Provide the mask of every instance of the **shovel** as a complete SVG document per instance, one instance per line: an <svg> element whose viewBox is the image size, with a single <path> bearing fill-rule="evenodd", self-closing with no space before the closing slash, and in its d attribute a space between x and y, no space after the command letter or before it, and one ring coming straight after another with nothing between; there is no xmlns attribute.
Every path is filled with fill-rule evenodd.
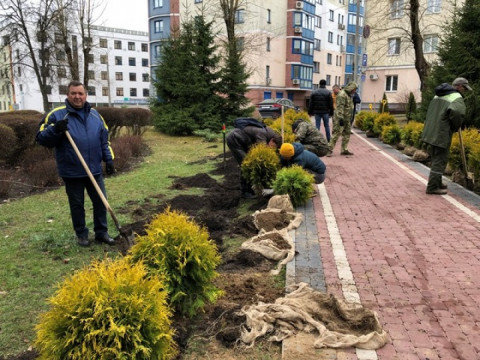
<svg viewBox="0 0 480 360"><path fill-rule="evenodd" d="M129 235L121 228L117 219L114 213L105 196L96 181L94 177L84 159L75 143L68 130L66 130L65 133L69 141L80 161L96 190L104 205L110 214L114 222L116 227L120 234L120 236L124 238L129 246L133 246L133 235Z"/></svg>
<svg viewBox="0 0 480 360"><path fill-rule="evenodd" d="M463 141L461 128L458 129L459 138L460 150L461 148L462 161L465 174L465 185L468 190L473 190L474 186L473 179L469 177L468 173L467 166L465 151Z"/></svg>

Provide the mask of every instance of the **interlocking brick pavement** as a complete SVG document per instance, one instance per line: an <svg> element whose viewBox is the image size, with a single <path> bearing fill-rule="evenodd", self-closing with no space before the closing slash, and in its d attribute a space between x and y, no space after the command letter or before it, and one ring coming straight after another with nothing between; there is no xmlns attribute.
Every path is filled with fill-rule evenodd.
<svg viewBox="0 0 480 360"><path fill-rule="evenodd" d="M382 325L393 341L374 353L374 358L387 360L424 359L456 359L469 360L480 359L480 264L480 197L446 180L450 191L447 196L425 195L428 169L375 139L367 139L362 132L352 135L349 148L355 155L341 157L338 143L332 157L322 158L327 166L327 175L323 190L302 210L305 216L308 230L300 228L294 234L297 249L301 249L294 262L287 269L294 281L310 278L317 288L340 297L344 297L345 281L342 271L352 272L354 285L362 305L377 312ZM336 225L346 256L347 270L337 269L338 258L332 247L330 229L333 220ZM348 349L335 351L333 359L368 359L373 355ZM327 214L323 195L328 197L333 214ZM299 359L298 354L290 358L288 351L284 351L284 359ZM316 225L316 235L312 230L312 220ZM303 252L308 252L308 258L301 259ZM308 246L299 242L308 239ZM327 358L333 358L331 351ZM317 354L312 358L321 359Z"/></svg>

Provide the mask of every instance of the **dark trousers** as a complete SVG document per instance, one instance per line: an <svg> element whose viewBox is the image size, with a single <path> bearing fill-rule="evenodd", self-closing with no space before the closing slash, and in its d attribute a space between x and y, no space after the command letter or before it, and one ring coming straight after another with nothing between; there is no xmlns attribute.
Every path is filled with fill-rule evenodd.
<svg viewBox="0 0 480 360"><path fill-rule="evenodd" d="M244 134L240 129L235 129L230 133L229 133L226 139L226 142L233 156L239 165L241 165L249 150L250 145L248 135ZM243 177L240 172L240 186L242 194L247 193L253 193L252 187L248 180Z"/></svg>
<svg viewBox="0 0 480 360"><path fill-rule="evenodd" d="M94 186L88 177L82 178L63 178L65 185L66 193L68 197L72 221L73 227L78 237L87 238L89 230L86 226L84 202L85 198L85 189L92 202L93 208L94 230L96 236L101 236L108 233L107 216L107 210L103 203ZM106 197L105 187L102 175L96 175L94 177L103 193Z"/></svg>
<svg viewBox="0 0 480 360"><path fill-rule="evenodd" d="M442 177L448 161L449 153L449 148L442 148L432 145L430 148L431 161L431 165L429 177L427 186L427 190L430 191L437 189L439 189L442 183Z"/></svg>

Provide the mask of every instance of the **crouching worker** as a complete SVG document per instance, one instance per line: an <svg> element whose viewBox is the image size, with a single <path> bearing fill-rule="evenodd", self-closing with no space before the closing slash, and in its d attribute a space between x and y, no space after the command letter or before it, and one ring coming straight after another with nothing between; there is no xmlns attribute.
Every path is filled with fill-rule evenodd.
<svg viewBox="0 0 480 360"><path fill-rule="evenodd" d="M237 118L234 123L235 128L227 135L226 142L233 156L239 165L241 165L248 152L253 145L261 143L266 144L273 149L277 149L282 143L281 135L254 118ZM240 176L241 196L246 199L252 199L256 197L251 185L241 174Z"/></svg>
<svg viewBox="0 0 480 360"><path fill-rule="evenodd" d="M292 130L296 137L296 140L302 144L305 149L321 157L325 156L330 150L327 140L323 134L309 121L299 119L292 124Z"/></svg>
<svg viewBox="0 0 480 360"><path fill-rule="evenodd" d="M304 146L300 143L284 143L281 147L279 152L280 154L282 166L286 167L295 164L300 166L308 172L314 176L315 182L316 184L320 184L324 182L325 178L326 166L323 162L318 156L313 153L309 151L304 149Z"/></svg>

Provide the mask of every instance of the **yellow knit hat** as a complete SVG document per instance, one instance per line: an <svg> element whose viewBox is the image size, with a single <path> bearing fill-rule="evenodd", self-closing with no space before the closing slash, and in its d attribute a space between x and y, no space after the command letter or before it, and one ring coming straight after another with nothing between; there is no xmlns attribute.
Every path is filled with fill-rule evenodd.
<svg viewBox="0 0 480 360"><path fill-rule="evenodd" d="M294 148L292 144L288 143L283 143L279 151L281 156L285 158L290 158L294 156Z"/></svg>

